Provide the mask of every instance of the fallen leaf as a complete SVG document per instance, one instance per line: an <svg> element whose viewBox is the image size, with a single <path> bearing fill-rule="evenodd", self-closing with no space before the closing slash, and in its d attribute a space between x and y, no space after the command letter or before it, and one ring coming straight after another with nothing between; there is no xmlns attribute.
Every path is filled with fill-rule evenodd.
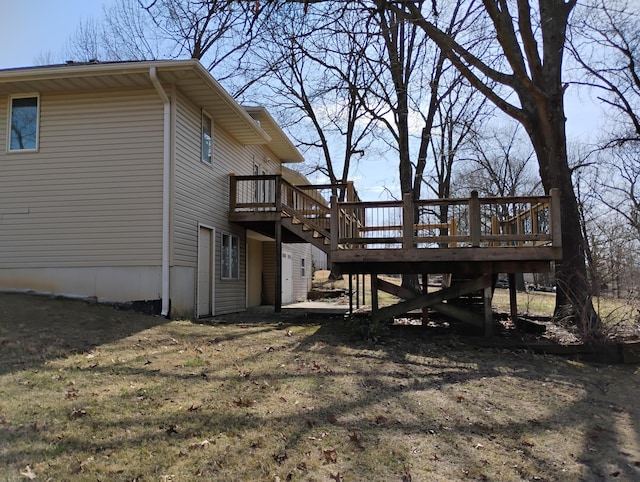
<svg viewBox="0 0 640 482"><path fill-rule="evenodd" d="M404 482L410 482L412 481L412 477L409 471L409 469L405 464L403 473L401 476L401 481Z"/></svg>
<svg viewBox="0 0 640 482"><path fill-rule="evenodd" d="M30 480L35 480L37 476L36 475L32 470L28 464L23 471L20 472L20 475Z"/></svg>
<svg viewBox="0 0 640 482"><path fill-rule="evenodd" d="M327 450L323 450L324 460L325 458L326 463L336 463L337 461L338 455L336 450L334 449L331 449Z"/></svg>
<svg viewBox="0 0 640 482"><path fill-rule="evenodd" d="M87 413L85 409L79 408L73 408L69 414L69 419L72 420L78 419L87 415Z"/></svg>
<svg viewBox="0 0 640 482"><path fill-rule="evenodd" d="M196 405L192 404L187 410L190 412L193 412L198 410L201 406L202 405Z"/></svg>
<svg viewBox="0 0 640 482"><path fill-rule="evenodd" d="M190 444L189 447L190 450L201 449L207 448L211 443L207 440L203 440L203 441Z"/></svg>
<svg viewBox="0 0 640 482"><path fill-rule="evenodd" d="M356 446L358 448L362 450L364 449L364 447L361 442L359 438L358 434L354 433L353 434L349 434L349 438L351 442L353 442Z"/></svg>
<svg viewBox="0 0 640 482"><path fill-rule="evenodd" d="M459 395L456 397L456 401L459 403L460 403L465 400L465 397L461 395Z"/></svg>
<svg viewBox="0 0 640 482"><path fill-rule="evenodd" d="M375 420L375 423L378 425L383 425L387 424L388 420L388 418L382 415L378 415Z"/></svg>
<svg viewBox="0 0 640 482"><path fill-rule="evenodd" d="M330 474L330 478L337 482L342 482L344 479L343 475L339 472L335 474L331 473Z"/></svg>
<svg viewBox="0 0 640 482"><path fill-rule="evenodd" d="M282 464L288 457L285 451L280 453L274 453L273 457L275 461L279 464Z"/></svg>
<svg viewBox="0 0 640 482"><path fill-rule="evenodd" d="M239 407L249 407L253 406L254 402L250 399L244 399L241 397L236 400L233 400L233 404Z"/></svg>

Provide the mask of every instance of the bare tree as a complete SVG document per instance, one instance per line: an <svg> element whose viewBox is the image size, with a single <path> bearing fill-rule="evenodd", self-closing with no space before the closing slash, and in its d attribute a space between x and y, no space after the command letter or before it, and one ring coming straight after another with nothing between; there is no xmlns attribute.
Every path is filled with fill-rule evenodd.
<svg viewBox="0 0 640 482"><path fill-rule="evenodd" d="M638 7L629 2L620 0L592 0L583 6L581 17L574 23L570 45L570 51L584 74L578 84L592 88L597 94L598 98L606 108L611 127L603 136L591 157L595 159L597 189L593 195L609 209L620 214L640 239L640 74L638 70L640 59L640 21Z"/></svg>
<svg viewBox="0 0 640 482"><path fill-rule="evenodd" d="M522 124L530 138L538 160L541 178L545 191L558 187L561 192L562 236L564 253L562 262L556 265L556 277L559 287L556 299L556 313L566 315L568 305L572 318L585 336L600 333L601 322L592 305L585 261L585 242L582 233L578 208L567 155L564 106L563 61L568 20L578 0L539 0L534 7L528 0L482 0L484 13L492 28L493 45L480 55L475 54L438 27L423 11L421 2L388 2L404 12L410 20L420 27L436 42L443 52L473 86L505 113ZM433 0L429 5L430 10L440 5L438 0Z"/></svg>
<svg viewBox="0 0 640 482"><path fill-rule="evenodd" d="M157 59L165 55L164 48L170 50L162 41L158 35L148 15L140 6L137 0L120 0L111 6L103 8L103 14L101 19L86 19L80 22L73 35L68 39L65 54L71 60L87 62L91 60L108 61L143 60Z"/></svg>
<svg viewBox="0 0 640 482"><path fill-rule="evenodd" d="M522 133L517 124L513 126L504 126L490 133L486 128L475 134L471 142L472 146L472 152L465 162L465 167L461 169L456 179L456 189L463 189L465 193L475 190L485 196L508 197L540 194L541 189L539 177L534 169L535 155L527 139L522 137Z"/></svg>
<svg viewBox="0 0 640 482"><path fill-rule="evenodd" d="M369 111L368 97L362 93L371 78L361 50L367 48L366 37L359 37L363 20L358 12L336 2L303 8L299 5L283 5L263 26L259 46L252 51L252 61L245 66L245 80L258 79L253 90L242 92L245 98L257 95L274 107L283 125L302 148L316 158L308 173L319 171L327 177L332 184L344 183L348 180L353 161L364 156L372 142L371 131L374 127L373 119L367 115ZM342 198L345 190L340 190L337 194Z"/></svg>
<svg viewBox="0 0 640 482"><path fill-rule="evenodd" d="M613 125L613 131L608 134L607 145L619 145L629 142L640 142L640 12L637 5L623 0L591 0L582 7L582 16L573 24L570 48L573 57L587 75L578 84L594 88L598 94L598 99L606 106Z"/></svg>

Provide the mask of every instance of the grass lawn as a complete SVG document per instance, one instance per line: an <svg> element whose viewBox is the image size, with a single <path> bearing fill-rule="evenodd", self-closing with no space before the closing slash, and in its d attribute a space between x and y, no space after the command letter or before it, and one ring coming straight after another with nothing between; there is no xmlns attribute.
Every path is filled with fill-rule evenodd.
<svg viewBox="0 0 640 482"><path fill-rule="evenodd" d="M634 366L603 366L517 351L471 347L452 337L423 339L417 334L393 335L377 343L354 339L352 327L343 320L254 314L221 317L207 324L147 316L78 301L14 294L0 294L0 480L130 481L251 480L359 481L542 480L640 480L640 370Z"/></svg>

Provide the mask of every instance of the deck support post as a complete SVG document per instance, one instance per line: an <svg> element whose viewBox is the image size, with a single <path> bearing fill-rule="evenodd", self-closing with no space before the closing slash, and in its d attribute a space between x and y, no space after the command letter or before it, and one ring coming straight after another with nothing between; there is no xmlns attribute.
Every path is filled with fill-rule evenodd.
<svg viewBox="0 0 640 482"><path fill-rule="evenodd" d="M516 284L516 277L515 273L508 273L509 286L510 308L511 321L515 324L517 323L517 307Z"/></svg>
<svg viewBox="0 0 640 482"><path fill-rule="evenodd" d="M349 273L348 277L348 281L349 299L349 314L353 316L353 275Z"/></svg>
<svg viewBox="0 0 640 482"><path fill-rule="evenodd" d="M372 272L370 275L371 285L371 297L372 315L372 319L376 320L378 311L378 282L377 273Z"/></svg>
<svg viewBox="0 0 640 482"><path fill-rule="evenodd" d="M282 309L282 228L281 221L277 220L275 223L275 272L274 305L274 313L280 313Z"/></svg>
<svg viewBox="0 0 640 482"><path fill-rule="evenodd" d="M427 307L423 307L422 310L422 326L426 326L429 320L429 308ZM422 273L423 294L427 295L428 293L428 273Z"/></svg>
<svg viewBox="0 0 640 482"><path fill-rule="evenodd" d="M274 301L274 309L275 313L280 313L282 309L282 222L281 217L279 217L275 222L275 269L276 271L275 276ZM275 205L277 214L282 212L282 199L281 178L277 177L275 185Z"/></svg>
<svg viewBox="0 0 640 482"><path fill-rule="evenodd" d="M356 274L356 309L359 309L360 307L360 274Z"/></svg>
<svg viewBox="0 0 640 482"><path fill-rule="evenodd" d="M490 285L483 289L484 320L484 336L489 337L493 336L493 323L492 300L492 286Z"/></svg>

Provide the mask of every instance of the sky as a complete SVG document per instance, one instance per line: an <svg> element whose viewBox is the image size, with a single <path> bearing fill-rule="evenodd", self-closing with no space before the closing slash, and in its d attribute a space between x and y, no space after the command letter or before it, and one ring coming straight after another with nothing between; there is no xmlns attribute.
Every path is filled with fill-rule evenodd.
<svg viewBox="0 0 640 482"><path fill-rule="evenodd" d="M66 41L74 32L82 20L92 17L100 17L102 10L102 6L111 4L114 0L0 0L0 69L16 67L33 66L43 54L49 52L57 59L62 55Z"/></svg>
<svg viewBox="0 0 640 482"><path fill-rule="evenodd" d="M74 60L64 58L63 54L66 42L71 37L82 20L100 17L104 6L112 5L117 0L0 0L0 69L35 65L43 55L49 54L54 61ZM572 86L567 91L566 103L567 131L569 140L593 141L597 136L602 117L600 112L588 95L578 95L577 89ZM373 171L390 173L388 163L377 159L364 159L359 172L354 172L354 177L360 178L367 171L366 177L370 178ZM384 186L394 185L396 174L372 182L372 198L378 196L385 191Z"/></svg>

